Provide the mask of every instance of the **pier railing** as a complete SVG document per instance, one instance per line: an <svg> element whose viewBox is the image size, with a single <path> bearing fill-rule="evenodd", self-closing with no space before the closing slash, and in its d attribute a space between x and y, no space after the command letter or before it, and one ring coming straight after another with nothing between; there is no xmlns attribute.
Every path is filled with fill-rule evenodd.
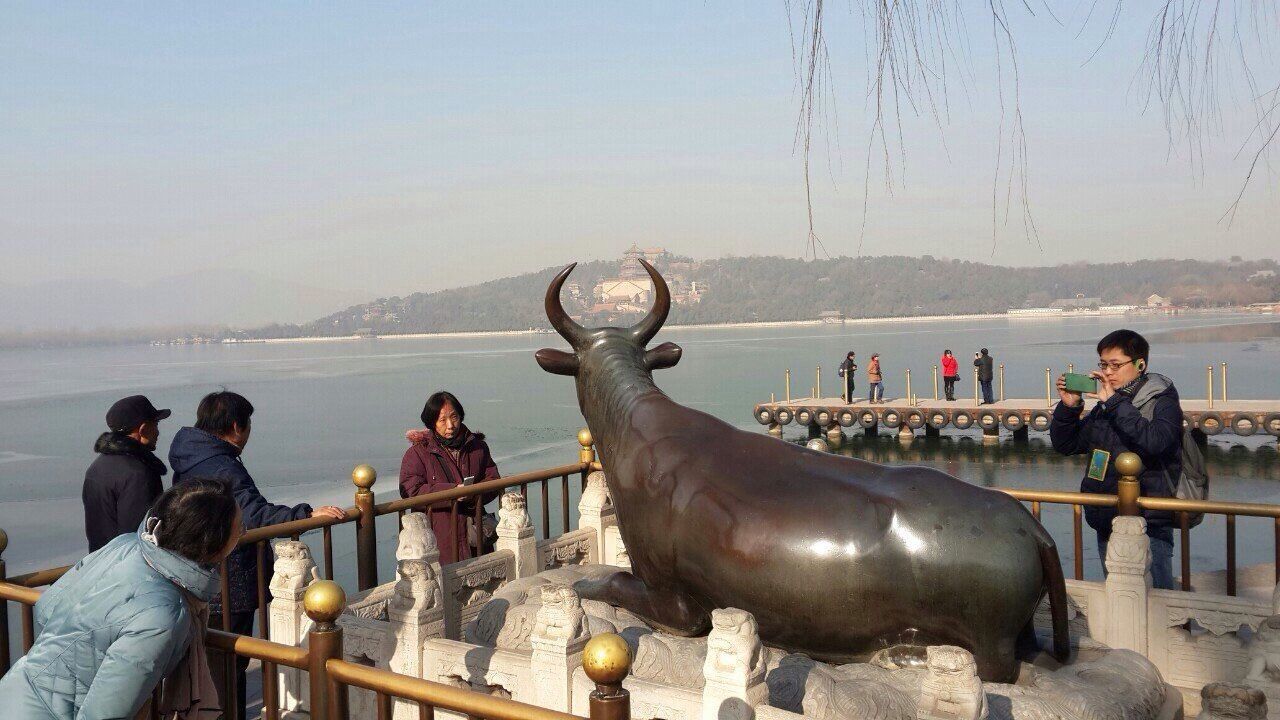
<svg viewBox="0 0 1280 720"><path fill-rule="evenodd" d="M312 677L313 720L346 719L345 688L349 685L377 692L378 717L389 717L389 698L398 697L419 705L421 717L432 717L434 706L474 716L520 720L567 720L570 716L341 660L341 629L323 619L345 607L345 598L307 601L306 612L315 624L307 649L271 642L268 612L268 543L275 539L298 539L303 533L321 531L323 576L330 582L312 584L340 595L341 589L331 582L334 576L333 526L354 525L358 586L362 592L378 586L376 519L388 515L447 508L455 538L468 513L479 528L485 501L515 487L527 501L532 490L541 498L541 534L544 540L552 538L551 487L560 486L560 532L572 531L569 498L574 474L585 487L588 472L599 469L589 432L584 429L578 436L581 448L577 462L409 498L377 503L373 491L377 475L370 466L358 466L354 472L355 504L345 510L343 518L313 518L253 529L240 540L241 547L253 547L256 551L259 601L258 637L230 634L227 615L221 630L210 630L209 646L227 652L222 668L229 697L234 697L234 657L246 657L262 661L264 718L276 720L280 714L276 673L278 667L297 668ZM1190 591L1191 514L1223 515L1226 521L1227 595L1236 595L1236 518L1241 517L1270 517L1275 531L1275 565L1280 572L1280 505L1185 500L1139 496L1136 476L1142 471L1135 458L1116 465L1126 471L1117 496L1033 490L1003 489L1009 495L1028 504L1038 521L1046 504L1072 507L1075 579L1083 579L1083 507L1090 506L1116 507L1120 515L1134 515L1146 510L1171 512L1178 518L1181 536L1182 588ZM35 634L33 607L40 594L36 588L54 583L69 567L25 573L0 583L0 676L10 668L8 602L19 604L23 653L31 647ZM0 530L0 581L5 580L3 554L8 540ZM486 552L481 532L470 549L476 557ZM229 595L226 569L224 565L221 590L224 608ZM601 698L615 697L620 688L608 687ZM236 720L234 703L225 717Z"/></svg>

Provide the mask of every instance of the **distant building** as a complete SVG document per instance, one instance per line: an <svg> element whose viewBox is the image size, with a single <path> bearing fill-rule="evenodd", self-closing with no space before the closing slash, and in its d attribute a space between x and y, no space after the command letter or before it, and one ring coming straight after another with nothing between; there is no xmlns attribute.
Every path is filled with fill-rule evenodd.
<svg viewBox="0 0 1280 720"><path fill-rule="evenodd" d="M1146 307L1167 307L1171 304L1169 299L1156 294L1151 294L1146 300Z"/></svg>
<svg viewBox="0 0 1280 720"><path fill-rule="evenodd" d="M1101 304L1101 297L1087 297L1082 294L1078 293L1072 298L1066 298L1054 300L1049 306L1066 310L1097 309Z"/></svg>
<svg viewBox="0 0 1280 720"><path fill-rule="evenodd" d="M575 282L566 284L565 288L571 298L580 299L582 298L582 291L581 287L578 283Z"/></svg>
<svg viewBox="0 0 1280 720"><path fill-rule="evenodd" d="M830 324L843 324L847 318L841 311L833 310L819 312L819 318L822 322Z"/></svg>
<svg viewBox="0 0 1280 720"><path fill-rule="evenodd" d="M1251 274L1246 280L1252 282L1252 281L1273 278L1276 276L1276 272L1272 270L1267 269L1265 270L1259 270Z"/></svg>
<svg viewBox="0 0 1280 720"><path fill-rule="evenodd" d="M672 255L664 248L647 248L642 251L646 260L652 264L660 262L666 263Z"/></svg>
<svg viewBox="0 0 1280 720"><path fill-rule="evenodd" d="M1007 310L1007 314L1011 316L1051 316L1063 314L1064 310L1060 307L1035 307L1033 308L1012 308Z"/></svg>
<svg viewBox="0 0 1280 720"><path fill-rule="evenodd" d="M1101 314L1106 315L1118 315L1127 313L1137 309L1139 306L1131 305L1109 305L1105 306L1100 306L1098 309Z"/></svg>

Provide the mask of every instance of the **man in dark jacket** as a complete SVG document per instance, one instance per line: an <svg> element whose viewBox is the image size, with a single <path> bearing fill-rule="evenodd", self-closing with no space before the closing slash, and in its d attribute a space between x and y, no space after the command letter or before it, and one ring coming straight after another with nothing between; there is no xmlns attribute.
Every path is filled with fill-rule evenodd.
<svg viewBox="0 0 1280 720"><path fill-rule="evenodd" d="M1181 477L1183 414L1175 386L1166 376L1147 372L1149 345L1141 335L1131 330L1118 330L1105 336L1097 345L1100 362L1092 376L1098 380L1097 403L1086 414L1081 394L1066 390L1064 376L1057 379L1061 402L1056 406L1049 431L1054 449L1065 455L1090 454L1090 461L1080 487L1080 492L1116 495L1119 477L1113 464L1120 453L1130 451L1138 454L1144 464L1139 487L1143 496L1172 497L1176 491L1169 479ZM1172 564L1172 514L1143 510L1150 542L1152 583L1155 588L1173 589ZM1099 553L1105 571L1106 549L1116 508L1091 506L1084 509L1086 521L1097 532Z"/></svg>
<svg viewBox="0 0 1280 720"><path fill-rule="evenodd" d="M143 394L122 398L112 405L105 416L109 430L97 439L93 450L99 455L86 471L82 492L86 532L90 553L97 550L119 535L136 532L150 506L164 492L161 479L169 470L154 453L159 434L158 423L172 414L169 409L157 410Z"/></svg>
<svg viewBox="0 0 1280 720"><path fill-rule="evenodd" d="M992 404L994 400L992 384L994 378L993 367L993 358L991 357L987 348L982 348L979 353L975 355L974 366L978 371L978 379L981 386L983 401L979 404Z"/></svg>
<svg viewBox="0 0 1280 720"><path fill-rule="evenodd" d="M263 497L241 460L241 454L250 436L253 407L246 398L236 393L224 390L206 395L199 404L195 427L183 427L171 442L169 460L174 472L174 485L190 478L211 478L227 481L241 510L244 530L320 515L337 518L346 517L340 508L329 506L314 509L306 503L291 507L273 504ZM252 636L255 612L258 607L258 593L255 546L250 545L236 549L227 559L231 632ZM249 659L240 655L236 660L240 717L245 717L245 672ZM209 628L222 629L221 600L219 596L210 605ZM220 660L211 652L211 667L220 667Z"/></svg>

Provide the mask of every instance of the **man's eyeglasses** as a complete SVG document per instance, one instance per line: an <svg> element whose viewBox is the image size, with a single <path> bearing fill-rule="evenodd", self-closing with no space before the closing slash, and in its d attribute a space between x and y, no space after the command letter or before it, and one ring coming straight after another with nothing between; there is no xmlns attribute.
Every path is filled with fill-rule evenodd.
<svg viewBox="0 0 1280 720"><path fill-rule="evenodd" d="M1131 360L1119 363L1099 362L1097 366L1099 370L1104 372L1110 370L1114 372L1118 371L1126 365L1135 362L1132 359Z"/></svg>

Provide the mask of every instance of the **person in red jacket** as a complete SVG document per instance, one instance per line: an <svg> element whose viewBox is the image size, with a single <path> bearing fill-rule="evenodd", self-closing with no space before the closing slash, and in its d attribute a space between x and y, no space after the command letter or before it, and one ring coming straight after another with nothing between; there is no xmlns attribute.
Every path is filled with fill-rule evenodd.
<svg viewBox="0 0 1280 720"><path fill-rule="evenodd" d="M499 478L500 474L482 434L471 432L463 422L466 413L457 398L449 391L433 393L426 401L421 418L426 427L405 432L411 445L402 458L399 480L400 494L406 498L447 490L459 486ZM456 526L449 502L436 505L429 510L431 523L440 552L440 563L444 565L473 557L474 537L483 537L483 528L474 528L475 500L458 502ZM486 493L481 500L482 505L496 498L498 493ZM469 537L468 527L472 528L473 537Z"/></svg>
<svg viewBox="0 0 1280 720"><path fill-rule="evenodd" d="M955 386L959 379L958 370L958 362L949 349L945 349L941 361L945 390L945 399L948 401L955 401L954 391Z"/></svg>

